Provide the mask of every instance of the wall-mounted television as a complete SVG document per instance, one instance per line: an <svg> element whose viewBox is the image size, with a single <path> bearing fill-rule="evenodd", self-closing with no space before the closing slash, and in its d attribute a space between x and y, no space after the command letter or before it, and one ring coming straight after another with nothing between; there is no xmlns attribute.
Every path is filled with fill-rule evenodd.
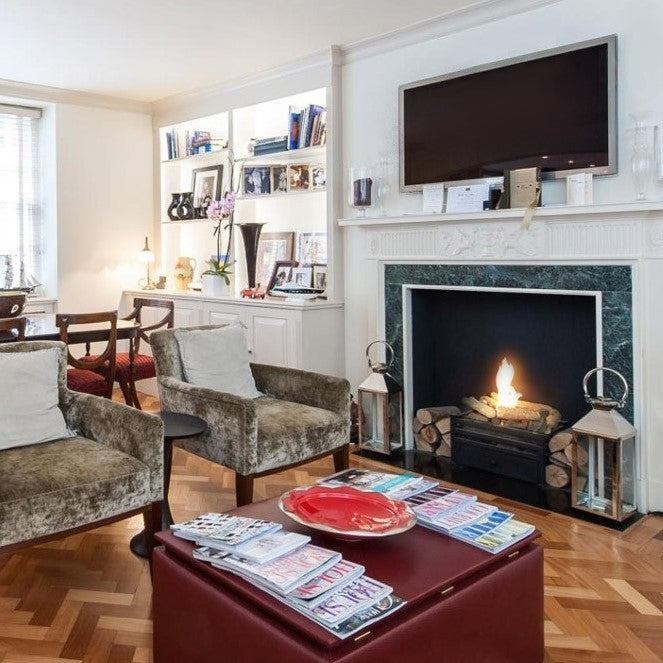
<svg viewBox="0 0 663 663"><path fill-rule="evenodd" d="M502 176L505 170L539 166L544 179L563 177L574 172L591 172L595 174L612 174L616 172L616 36L612 35L461 71L404 85L399 88L400 114L400 183L402 191L420 190L423 184L454 182L469 182Z"/></svg>

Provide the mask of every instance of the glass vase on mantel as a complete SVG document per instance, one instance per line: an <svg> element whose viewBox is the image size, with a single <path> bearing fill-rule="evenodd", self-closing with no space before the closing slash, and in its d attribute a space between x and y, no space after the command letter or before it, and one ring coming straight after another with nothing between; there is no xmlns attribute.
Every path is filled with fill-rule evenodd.
<svg viewBox="0 0 663 663"><path fill-rule="evenodd" d="M372 169L366 166L360 166L349 168L348 205L354 209L357 217L366 217L366 210L373 206L375 194L373 190L374 184Z"/></svg>
<svg viewBox="0 0 663 663"><path fill-rule="evenodd" d="M634 125L628 132L632 145L632 153L630 166L636 192L636 201L647 201L647 193L653 181L655 163L654 150L654 126L646 124L646 114L631 114Z"/></svg>

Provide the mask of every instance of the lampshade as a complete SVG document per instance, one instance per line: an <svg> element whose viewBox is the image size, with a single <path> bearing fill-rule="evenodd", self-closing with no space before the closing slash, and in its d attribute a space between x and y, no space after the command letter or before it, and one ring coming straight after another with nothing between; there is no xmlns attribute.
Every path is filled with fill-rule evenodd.
<svg viewBox="0 0 663 663"><path fill-rule="evenodd" d="M143 249L139 253L139 260L144 263L147 264L154 262L155 258L153 251L149 248L147 235L145 238L145 244Z"/></svg>

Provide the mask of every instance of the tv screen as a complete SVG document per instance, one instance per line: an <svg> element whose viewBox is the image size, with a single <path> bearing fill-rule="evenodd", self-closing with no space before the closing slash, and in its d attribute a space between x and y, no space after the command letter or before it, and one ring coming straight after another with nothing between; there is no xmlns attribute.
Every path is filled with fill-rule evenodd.
<svg viewBox="0 0 663 663"><path fill-rule="evenodd" d="M501 176L505 170L539 166L545 179L578 170L606 174L615 172L614 144L615 78L615 36L589 42L412 84L401 87L401 185L404 190L418 189L423 184L473 180Z"/></svg>

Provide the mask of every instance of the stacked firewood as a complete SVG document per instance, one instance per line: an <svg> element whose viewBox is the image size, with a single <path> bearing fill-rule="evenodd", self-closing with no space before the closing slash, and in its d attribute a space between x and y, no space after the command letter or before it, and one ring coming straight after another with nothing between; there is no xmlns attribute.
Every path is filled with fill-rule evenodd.
<svg viewBox="0 0 663 663"><path fill-rule="evenodd" d="M561 418L560 412L556 409L549 405L519 400L515 407L506 407L498 405L497 393L493 392L490 396L485 395L477 399L473 397L466 397L462 399L462 404L470 410L466 416L472 419L515 428L524 429L538 433L549 434L559 425Z"/></svg>
<svg viewBox="0 0 663 663"><path fill-rule="evenodd" d="M571 480L571 471L573 460L573 444L572 446L573 435L571 429L567 429L557 433L550 438L548 446L550 452L549 463L546 467L545 472L546 483L551 486L558 488L562 488L568 486ZM580 446L577 446L577 462L579 468L584 468L588 463L588 456L587 451ZM581 472L578 478L578 484L581 490L586 481Z"/></svg>
<svg viewBox="0 0 663 663"><path fill-rule="evenodd" d="M413 429L416 448L425 451L432 451L441 456L449 457L451 453L451 424L450 417L461 413L458 407L452 406L441 406L437 407L419 408L413 420Z"/></svg>

